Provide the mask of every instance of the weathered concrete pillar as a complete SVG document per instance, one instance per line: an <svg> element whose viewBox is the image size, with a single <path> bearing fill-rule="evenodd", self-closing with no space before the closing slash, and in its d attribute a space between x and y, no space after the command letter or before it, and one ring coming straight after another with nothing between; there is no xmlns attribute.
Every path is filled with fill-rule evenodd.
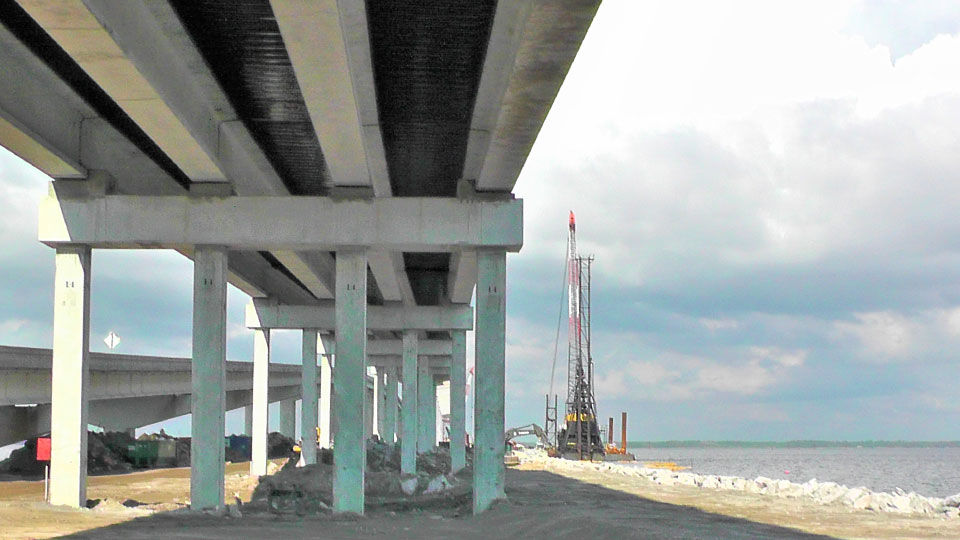
<svg viewBox="0 0 960 540"><path fill-rule="evenodd" d="M65 246L56 248L55 271L52 368L51 453L50 503L80 508L86 504L88 387L89 381L88 359L89 343L91 249L87 246Z"/></svg>
<svg viewBox="0 0 960 540"><path fill-rule="evenodd" d="M316 330L304 329L302 333L302 348L301 431L300 435L302 456L306 464L315 464L317 460L317 439L316 428L318 424L317 352L318 334Z"/></svg>
<svg viewBox="0 0 960 540"><path fill-rule="evenodd" d="M253 398L252 408L253 412L251 440L252 456L250 467L250 475L255 477L265 475L267 470L267 443L269 420L268 388L269 382L270 342L270 329L254 328L254 361L253 384L252 390Z"/></svg>
<svg viewBox="0 0 960 540"><path fill-rule="evenodd" d="M250 436L252 435L252 425L253 409L252 405L248 405L243 408L244 422L244 428L243 435Z"/></svg>
<svg viewBox="0 0 960 540"><path fill-rule="evenodd" d="M226 279L228 258L226 249L197 246L194 251L194 308L193 313L191 451L191 508L222 508L224 504L225 449L224 445L226 402Z"/></svg>
<svg viewBox="0 0 960 540"><path fill-rule="evenodd" d="M478 279L476 292L475 325L475 397L474 430L475 435L474 456L473 504L474 514L487 510L494 500L505 496L504 487L504 414L506 291L506 259L504 250L479 250L478 255Z"/></svg>
<svg viewBox="0 0 960 540"><path fill-rule="evenodd" d="M331 448L333 430L332 429L331 409L332 401L332 376L333 372L332 365L332 357L329 353L333 348L333 341L332 337L326 336L321 336L321 340L324 350L320 358L320 391L319 416L318 425L320 429L319 438L319 447L327 449Z"/></svg>
<svg viewBox="0 0 960 540"><path fill-rule="evenodd" d="M374 430L381 440L386 440L384 423L385 419L386 397L386 385L384 381L386 368L378 367L376 373L374 394L375 394L376 405L375 410L375 423Z"/></svg>
<svg viewBox="0 0 960 540"><path fill-rule="evenodd" d="M392 444L396 441L397 427L398 387L398 369L394 367L390 367L385 369L385 394L382 437L387 443Z"/></svg>
<svg viewBox="0 0 960 540"><path fill-rule="evenodd" d="M466 360L466 332L462 330L452 331L452 353L450 363L450 438L451 472L455 473L465 467L465 396L466 374L465 370Z"/></svg>
<svg viewBox="0 0 960 540"><path fill-rule="evenodd" d="M333 508L334 512L348 512L364 514L364 490L365 460L364 416L366 384L366 358L367 256L364 250L341 250L336 253L336 333L336 367L333 374L333 413L336 418L336 428L334 449Z"/></svg>
<svg viewBox="0 0 960 540"><path fill-rule="evenodd" d="M435 413L435 388L430 367L430 359L426 356L420 356L418 360L417 385L417 403L418 415L417 419L418 427L417 449L418 453L426 453L433 449L435 433L435 423L434 419Z"/></svg>
<svg viewBox="0 0 960 540"><path fill-rule="evenodd" d="M403 332L402 359L403 399L401 410L402 423L401 442L401 472L405 474L416 474L417 441L418 431L417 427L418 401L417 383L418 379L418 336L416 332L408 330Z"/></svg>
<svg viewBox="0 0 960 540"><path fill-rule="evenodd" d="M279 402L279 419L277 431L281 434L292 439L296 440L296 427L295 423L296 415L296 399L290 399Z"/></svg>

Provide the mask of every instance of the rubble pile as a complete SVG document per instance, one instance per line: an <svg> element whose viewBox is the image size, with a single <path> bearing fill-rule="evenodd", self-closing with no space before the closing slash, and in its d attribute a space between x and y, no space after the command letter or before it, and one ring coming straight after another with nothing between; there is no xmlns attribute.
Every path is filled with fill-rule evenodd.
<svg viewBox="0 0 960 540"><path fill-rule="evenodd" d="M468 503L472 488L472 471L469 452L466 469L450 475L450 450L442 447L418 456L416 475L401 475L400 470L400 446L370 439L367 444L364 491L367 504L394 507L457 506ZM262 476L253 496L253 500L266 500L274 511L305 513L329 509L332 503L333 469L331 450L320 450L317 464L297 467L292 459L275 475Z"/></svg>
<svg viewBox="0 0 960 540"><path fill-rule="evenodd" d="M133 467L127 455L126 446L134 441L130 436L122 432L108 432L104 433L88 432L88 447L87 466L89 474L103 474L130 471ZM37 462L36 457L36 439L28 439L22 448L13 451L7 459L0 462L0 474L7 474L20 476L26 478L43 478L45 462Z"/></svg>
<svg viewBox="0 0 960 540"><path fill-rule="evenodd" d="M88 474L100 474L131 471L133 466L127 455L127 446L135 441L127 433L117 432L98 433L89 432L87 445L88 449L87 468Z"/></svg>

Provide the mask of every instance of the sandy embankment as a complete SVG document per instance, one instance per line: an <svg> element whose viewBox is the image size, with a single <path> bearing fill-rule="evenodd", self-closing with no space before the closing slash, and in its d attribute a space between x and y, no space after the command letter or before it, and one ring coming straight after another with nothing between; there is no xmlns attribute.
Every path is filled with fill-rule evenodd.
<svg viewBox="0 0 960 540"><path fill-rule="evenodd" d="M956 519L958 498L941 499L909 494L874 493L862 488L849 488L830 482L812 482L797 484L788 481L762 478L754 479L706 475L609 463L578 462L549 458L541 451L518 451L521 463L517 468L521 470L541 470L661 502L689 506L708 512L742 518L761 523L775 524L813 533L850 538L960 538L960 519Z"/></svg>

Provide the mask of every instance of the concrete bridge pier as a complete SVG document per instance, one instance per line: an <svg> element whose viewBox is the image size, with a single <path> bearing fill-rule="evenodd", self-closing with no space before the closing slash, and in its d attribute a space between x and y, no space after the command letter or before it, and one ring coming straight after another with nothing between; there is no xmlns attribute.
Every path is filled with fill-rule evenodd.
<svg viewBox="0 0 960 540"><path fill-rule="evenodd" d="M254 365L253 382L251 452L250 475L255 477L265 475L267 467L267 442L269 415L268 400L268 394L270 351L270 330L265 328L255 328L254 333L254 350L253 361Z"/></svg>
<svg viewBox="0 0 960 540"><path fill-rule="evenodd" d="M417 404L417 421L418 425L417 444L417 453L429 453L435 445L435 432L436 388L430 365L430 357L421 355L418 359Z"/></svg>
<svg viewBox="0 0 960 540"><path fill-rule="evenodd" d="M318 426L320 430L319 435L319 448L330 449L332 445L333 421L331 417L331 411L333 388L332 384L333 366L334 359L332 354L333 348L333 337L328 335L321 335L321 343L325 351L320 356L320 393Z"/></svg>
<svg viewBox="0 0 960 540"><path fill-rule="evenodd" d="M386 443L392 444L396 442L397 428L398 402L398 387L399 369L395 367L385 368L385 384L386 392L384 404L384 431L382 436Z"/></svg>
<svg viewBox="0 0 960 540"><path fill-rule="evenodd" d="M333 412L337 425L335 434L333 488L333 511L338 512L364 513L364 486L366 446L364 434L364 417L366 386L367 305L367 254L365 250L356 249L336 251L335 310L336 367L333 374Z"/></svg>
<svg viewBox="0 0 960 540"><path fill-rule="evenodd" d="M401 472L405 474L416 474L416 464L418 429L418 334L414 331L408 330L403 332L402 353L403 403L400 411L402 419L401 448Z"/></svg>
<svg viewBox="0 0 960 540"><path fill-rule="evenodd" d="M385 423L386 396L385 369L381 367L377 367L374 382L374 400L375 404L374 423L374 430L376 435L382 440L386 440L385 431Z"/></svg>
<svg viewBox="0 0 960 540"><path fill-rule="evenodd" d="M244 426L243 431L243 435L250 436L252 435L252 422L253 410L252 405L243 406Z"/></svg>
<svg viewBox="0 0 960 540"><path fill-rule="evenodd" d="M295 422L296 416L296 399L290 399L279 402L278 432L283 435L292 439L296 440L297 435Z"/></svg>
<svg viewBox="0 0 960 540"><path fill-rule="evenodd" d="M191 419L191 506L196 509L209 508L222 508L224 504L224 440L226 404L226 298L227 250L221 247L197 246L194 251L194 292Z"/></svg>
<svg viewBox="0 0 960 540"><path fill-rule="evenodd" d="M89 382L88 360L89 347L91 247L82 245L68 245L56 248L55 263L54 313L52 374L51 433L52 439L50 497L51 504L81 507L86 503L88 386Z"/></svg>
<svg viewBox="0 0 960 540"><path fill-rule="evenodd" d="M301 428L300 436L301 442L301 450L304 462L308 464L315 464L317 460L317 439L316 428L318 424L318 399L317 376L318 372L317 359L318 332L314 329L303 329L302 334L302 375Z"/></svg>
<svg viewBox="0 0 960 540"><path fill-rule="evenodd" d="M505 475L504 464L504 421L506 289L506 259L504 250L480 249L477 255L478 277L476 292L475 319L475 392L474 425L475 440L474 451L473 510L476 515L488 509L494 500L505 497L504 486Z"/></svg>
<svg viewBox="0 0 960 540"><path fill-rule="evenodd" d="M466 332L461 330L455 330L451 332L452 342L452 353L450 363L450 439L451 473L456 473L465 467L465 396Z"/></svg>

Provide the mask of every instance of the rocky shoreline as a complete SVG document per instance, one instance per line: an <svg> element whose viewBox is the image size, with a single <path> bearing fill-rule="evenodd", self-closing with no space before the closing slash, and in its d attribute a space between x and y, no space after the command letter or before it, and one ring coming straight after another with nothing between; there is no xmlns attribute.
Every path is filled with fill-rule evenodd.
<svg viewBox="0 0 960 540"><path fill-rule="evenodd" d="M626 464L603 462L580 462L548 457L545 452L537 450L517 451L520 462L539 463L549 462L552 467L569 470L590 470L638 478L664 486L687 486L707 489L737 491L791 499L805 499L821 505L843 505L855 510L921 515L951 519L960 518L960 494L945 498L928 497L912 492L907 493L899 489L893 492L875 492L865 487L850 487L832 482L820 482L815 479L799 484L783 479L760 477L749 479L734 476L712 475L645 467L634 464Z"/></svg>

